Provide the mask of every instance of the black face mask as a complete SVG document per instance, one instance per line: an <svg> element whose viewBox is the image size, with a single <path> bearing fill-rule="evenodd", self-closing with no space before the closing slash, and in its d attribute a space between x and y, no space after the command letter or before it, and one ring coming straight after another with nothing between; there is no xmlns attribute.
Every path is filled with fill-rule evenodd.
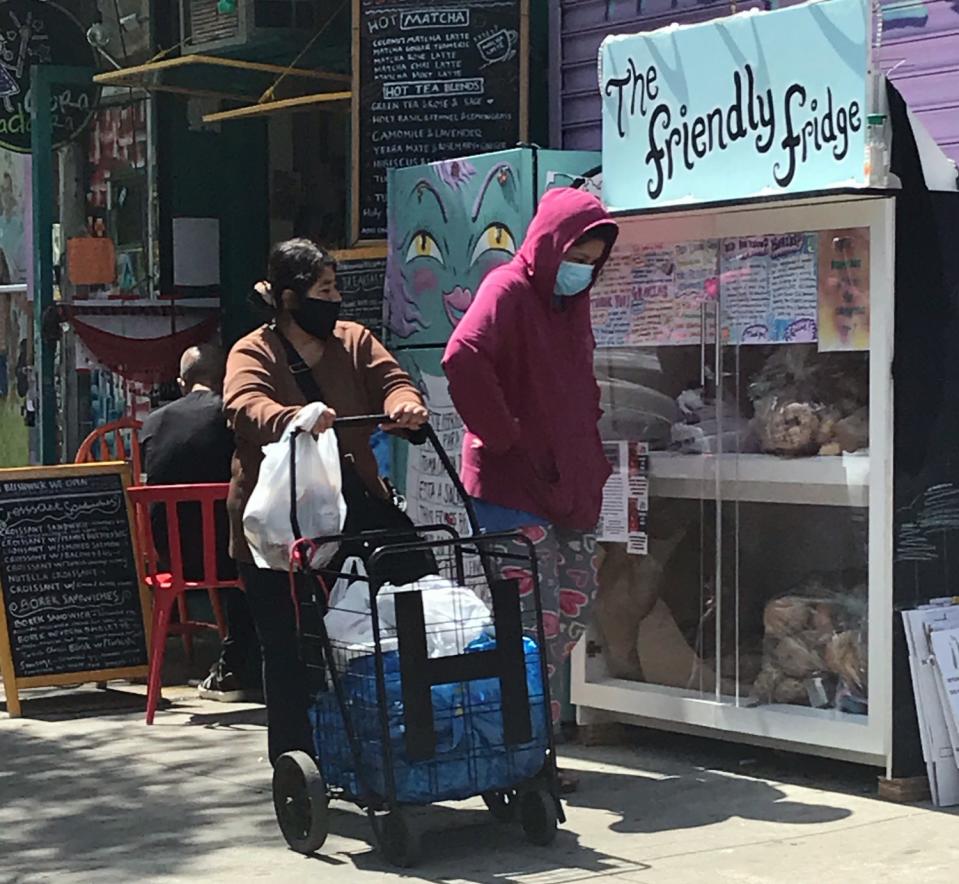
<svg viewBox="0 0 959 884"><path fill-rule="evenodd" d="M340 313L341 302L312 299L306 298L298 309L291 311L292 318L307 333L321 340L326 340L332 335Z"/></svg>

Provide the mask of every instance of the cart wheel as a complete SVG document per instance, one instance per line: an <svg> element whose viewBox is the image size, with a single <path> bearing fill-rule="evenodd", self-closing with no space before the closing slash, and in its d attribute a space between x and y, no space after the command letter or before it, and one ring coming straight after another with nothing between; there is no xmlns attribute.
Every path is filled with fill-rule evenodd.
<svg viewBox="0 0 959 884"><path fill-rule="evenodd" d="M284 754L277 759L273 775L273 798L276 817L284 838L292 849L303 854L312 854L324 845L328 832L328 798L324 781L313 759L303 751L292 751Z"/></svg>
<svg viewBox="0 0 959 884"><path fill-rule="evenodd" d="M380 852L389 863L400 868L410 868L418 862L421 851L421 846L419 836L401 811L394 810L376 820L375 830Z"/></svg>
<svg viewBox="0 0 959 884"><path fill-rule="evenodd" d="M504 823L510 823L515 821L518 798L516 790L486 792L482 796L483 800L492 816L498 821Z"/></svg>
<svg viewBox="0 0 959 884"><path fill-rule="evenodd" d="M556 837L558 823L556 799L548 792L544 790L533 790L522 795L519 800L519 814L521 825L528 840L535 845L546 846L552 843Z"/></svg>

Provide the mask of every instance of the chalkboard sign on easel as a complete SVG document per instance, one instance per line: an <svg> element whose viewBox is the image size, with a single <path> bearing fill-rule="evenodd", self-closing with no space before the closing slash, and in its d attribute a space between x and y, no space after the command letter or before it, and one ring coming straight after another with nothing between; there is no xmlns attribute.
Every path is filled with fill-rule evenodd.
<svg viewBox="0 0 959 884"><path fill-rule="evenodd" d="M386 169L510 148L527 138L528 96L528 0L446 0L437 7L423 0L353 0L353 154L352 220L354 241L383 240L386 236Z"/></svg>
<svg viewBox="0 0 959 884"><path fill-rule="evenodd" d="M9 715L20 715L19 689L147 676L149 598L143 581L141 564L134 551L132 514L125 494L130 468L122 463L93 464L0 470L0 665Z"/></svg>

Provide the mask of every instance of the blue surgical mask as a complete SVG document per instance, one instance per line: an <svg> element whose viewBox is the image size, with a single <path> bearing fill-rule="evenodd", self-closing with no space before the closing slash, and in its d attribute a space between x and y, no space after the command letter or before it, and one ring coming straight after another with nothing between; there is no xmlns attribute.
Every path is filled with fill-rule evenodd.
<svg viewBox="0 0 959 884"><path fill-rule="evenodd" d="M580 294L588 288L593 280L594 266L568 261L563 261L558 270L554 291L555 295L562 297L572 297Z"/></svg>

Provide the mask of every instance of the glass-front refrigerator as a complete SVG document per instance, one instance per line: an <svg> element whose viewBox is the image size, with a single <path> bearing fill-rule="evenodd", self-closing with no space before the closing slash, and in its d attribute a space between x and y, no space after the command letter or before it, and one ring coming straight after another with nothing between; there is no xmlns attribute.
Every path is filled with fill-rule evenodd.
<svg viewBox="0 0 959 884"><path fill-rule="evenodd" d="M593 295L596 366L605 413L600 426L614 472L606 489L600 535L603 557L594 625L574 655L573 698L585 722L605 718L730 735L882 764L888 755L892 652L891 617L892 458L893 198L837 196L785 203L753 201L727 207L621 217L621 237Z"/></svg>

